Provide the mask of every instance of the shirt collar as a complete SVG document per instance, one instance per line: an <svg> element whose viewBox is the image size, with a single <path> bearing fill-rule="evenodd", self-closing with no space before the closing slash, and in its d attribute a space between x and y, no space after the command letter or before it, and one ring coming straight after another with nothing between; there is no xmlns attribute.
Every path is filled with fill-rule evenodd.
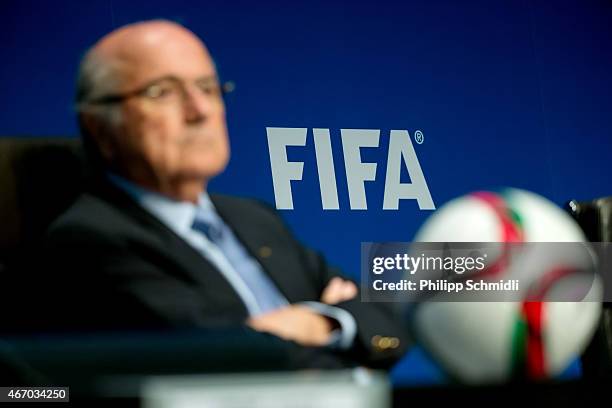
<svg viewBox="0 0 612 408"><path fill-rule="evenodd" d="M185 201L178 201L153 191L144 188L122 177L115 174L109 173L108 177L111 182L129 195L144 208L155 216L174 231L182 235L190 230L192 226L197 213L201 212L210 213L215 213L214 206L209 196L206 192L202 192L198 198L197 204Z"/></svg>

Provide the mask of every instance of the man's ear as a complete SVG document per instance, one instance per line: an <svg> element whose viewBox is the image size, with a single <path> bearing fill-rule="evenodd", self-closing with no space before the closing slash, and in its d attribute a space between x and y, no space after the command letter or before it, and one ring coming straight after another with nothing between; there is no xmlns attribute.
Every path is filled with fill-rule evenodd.
<svg viewBox="0 0 612 408"><path fill-rule="evenodd" d="M113 146L114 144L111 138L110 133L99 117L90 113L85 112L80 114L79 120L81 127L87 134L96 146L101 158L107 162L111 162L115 155Z"/></svg>

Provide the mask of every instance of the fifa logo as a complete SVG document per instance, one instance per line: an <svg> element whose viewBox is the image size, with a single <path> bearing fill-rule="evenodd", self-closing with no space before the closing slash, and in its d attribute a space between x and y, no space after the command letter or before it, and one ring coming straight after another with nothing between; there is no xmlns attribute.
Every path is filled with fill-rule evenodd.
<svg viewBox="0 0 612 408"><path fill-rule="evenodd" d="M404 130L391 130L390 135L384 191L383 210L399 210L399 200L416 199L421 210L434 210L435 206L408 131ZM266 127L276 206L277 209L294 209L291 185L291 181L302 181L304 162L289 162L287 155L287 146L306 146L308 128L290 128ZM377 163L363 163L361 157L361 148L378 148L381 130L371 129L340 129L349 200L351 210L367 210L367 203L364 182L376 180ZM338 210L339 206L336 176L329 129L312 128L322 205L324 210ZM400 182L400 174L404 162L411 182L407 183Z"/></svg>

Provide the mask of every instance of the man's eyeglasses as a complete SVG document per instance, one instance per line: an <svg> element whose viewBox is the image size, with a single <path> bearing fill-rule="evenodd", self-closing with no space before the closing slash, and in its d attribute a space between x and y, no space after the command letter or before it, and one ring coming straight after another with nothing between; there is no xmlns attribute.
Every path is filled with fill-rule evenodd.
<svg viewBox="0 0 612 408"><path fill-rule="evenodd" d="M155 80L136 90L120 94L113 94L107 95L90 100L84 103L91 105L103 105L119 103L134 97L139 97L153 102L164 103L170 103L183 101L188 97L187 84L182 80L174 76L166 76ZM215 100L220 100L225 95L232 92L236 86L231 81L220 84L216 77L206 77L194 81L195 87L199 93Z"/></svg>

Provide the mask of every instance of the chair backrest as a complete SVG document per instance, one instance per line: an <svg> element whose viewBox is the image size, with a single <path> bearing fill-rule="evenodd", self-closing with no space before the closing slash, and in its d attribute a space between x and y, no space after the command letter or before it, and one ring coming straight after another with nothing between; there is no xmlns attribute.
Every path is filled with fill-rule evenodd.
<svg viewBox="0 0 612 408"><path fill-rule="evenodd" d="M579 223L591 242L612 242L612 197L606 197L583 202L572 200L567 204L567 208L572 215Z"/></svg>
<svg viewBox="0 0 612 408"><path fill-rule="evenodd" d="M85 171L83 150L79 138L58 137L34 138L21 138L0 137L0 265L7 262L11 255L30 242L35 242L44 232L52 221L72 203L82 189Z"/></svg>
<svg viewBox="0 0 612 408"><path fill-rule="evenodd" d="M583 202L572 200L565 207L580 225L591 242L612 242L612 197L607 197ZM612 378L612 303L606 302L604 307L600 323L592 341L582 357L584 375L588 378ZM607 249L603 254L604 259L600 259L601 264L612 265L612 256ZM606 265L602 270L611 270Z"/></svg>

